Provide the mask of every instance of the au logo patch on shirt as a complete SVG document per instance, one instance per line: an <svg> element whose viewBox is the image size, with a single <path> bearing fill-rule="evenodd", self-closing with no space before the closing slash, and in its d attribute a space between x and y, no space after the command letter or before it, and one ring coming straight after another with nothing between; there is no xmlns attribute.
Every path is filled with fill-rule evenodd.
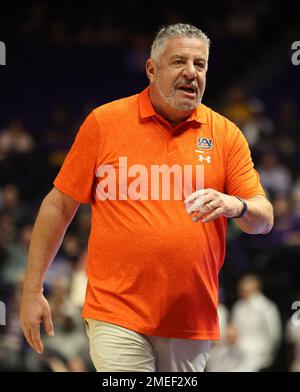
<svg viewBox="0 0 300 392"><path fill-rule="evenodd" d="M197 146L202 149L205 150L209 150L213 148L213 140L205 137L198 137L197 140Z"/></svg>

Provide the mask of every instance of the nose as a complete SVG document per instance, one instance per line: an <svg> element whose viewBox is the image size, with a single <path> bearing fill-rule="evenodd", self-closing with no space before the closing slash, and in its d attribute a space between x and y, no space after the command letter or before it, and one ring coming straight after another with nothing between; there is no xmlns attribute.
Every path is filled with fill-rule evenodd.
<svg viewBox="0 0 300 392"><path fill-rule="evenodd" d="M196 78L197 76L196 70L194 66L193 62L188 62L185 67L183 71L183 75L188 79L192 80Z"/></svg>

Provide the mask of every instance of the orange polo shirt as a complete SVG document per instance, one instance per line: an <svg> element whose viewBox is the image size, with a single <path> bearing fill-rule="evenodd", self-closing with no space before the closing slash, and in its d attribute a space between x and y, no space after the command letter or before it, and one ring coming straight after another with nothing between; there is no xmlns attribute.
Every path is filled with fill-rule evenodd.
<svg viewBox="0 0 300 392"><path fill-rule="evenodd" d="M151 175L154 165L176 165L184 170L186 165L192 169L192 192L201 187L212 188L224 193L249 198L256 195L264 195L257 173L254 169L247 143L240 130L230 121L202 104L195 111L186 121L174 128L154 111L147 88L140 94L106 104L92 111L83 123L58 175L54 182L56 188L81 203L91 203L92 213L91 231L89 240L87 270L88 284L82 316L112 323L150 336L197 339L219 339L219 331L217 311L218 295L218 274L223 263L225 252L226 218L222 217L210 223L193 222L185 210L184 200L187 195L183 187L181 200L172 189L176 176L170 176L171 189L169 198L162 195L162 177L154 180ZM197 183L194 175L198 167L204 175L203 185ZM138 179L142 174L144 183L137 185ZM155 194L151 186L160 189ZM128 198L129 190L134 190ZM105 200L105 194L110 196Z"/></svg>

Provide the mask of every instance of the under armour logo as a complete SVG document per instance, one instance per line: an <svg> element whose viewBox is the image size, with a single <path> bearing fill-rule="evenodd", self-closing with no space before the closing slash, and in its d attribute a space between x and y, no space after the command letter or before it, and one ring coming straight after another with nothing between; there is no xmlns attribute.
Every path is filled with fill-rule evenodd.
<svg viewBox="0 0 300 392"><path fill-rule="evenodd" d="M211 156L207 156L199 155L199 161L201 162L205 160L207 163L211 163Z"/></svg>

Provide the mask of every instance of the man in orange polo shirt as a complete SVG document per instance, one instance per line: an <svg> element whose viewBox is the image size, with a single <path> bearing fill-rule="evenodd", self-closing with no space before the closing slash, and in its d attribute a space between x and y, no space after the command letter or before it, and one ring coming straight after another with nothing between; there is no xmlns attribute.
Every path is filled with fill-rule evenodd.
<svg viewBox="0 0 300 392"><path fill-rule="evenodd" d="M82 317L86 320L92 358L97 371L204 371L211 340L220 339L217 311L218 275L224 260L227 218L235 218L240 229L249 234L265 234L271 230L273 223L272 207L266 197L252 162L247 142L239 129L230 121L201 103L204 91L208 64L209 40L202 31L191 25L177 24L162 28L154 40L146 67L150 85L140 94L106 104L92 111L81 127L50 192L43 202L35 224L29 254L28 269L24 283L21 317L25 336L30 345L38 352L43 352L39 326L42 321L48 334L54 334L48 303L42 292L44 276L62 241L64 234L80 203L91 203L92 222L88 248L87 276L88 284Z"/></svg>

